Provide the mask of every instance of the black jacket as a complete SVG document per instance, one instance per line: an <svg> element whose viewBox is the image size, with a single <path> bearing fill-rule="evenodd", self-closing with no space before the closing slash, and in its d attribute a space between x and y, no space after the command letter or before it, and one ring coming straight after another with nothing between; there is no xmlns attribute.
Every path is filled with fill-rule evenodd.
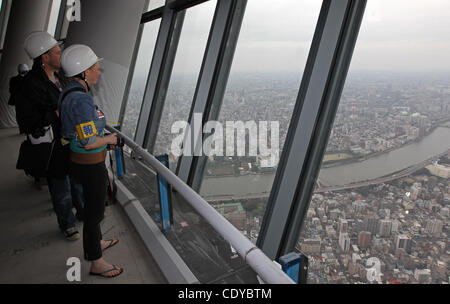
<svg viewBox="0 0 450 304"><path fill-rule="evenodd" d="M59 120L55 112L57 109L60 92L56 85L50 80L43 69L39 66L33 65L32 70L24 77L22 85L22 89L16 97L16 112L18 121L19 129L21 133L29 134L33 133L36 129L44 127L51 124L55 131L59 132L60 126ZM55 74L64 88L68 83L67 79L57 74Z"/></svg>
<svg viewBox="0 0 450 304"><path fill-rule="evenodd" d="M8 103L10 105L14 106L16 103L16 95L20 92L22 83L23 83L24 77L25 76L17 75L13 77L12 77L9 82L9 87L10 97Z"/></svg>
<svg viewBox="0 0 450 304"><path fill-rule="evenodd" d="M45 143L37 145L33 145L27 140L22 144L17 165L17 169L24 169L26 173L30 174L37 177L64 177L67 173L68 168L69 146L62 146L60 138L60 121L56 113L60 92L58 88L48 77L43 69L39 66L33 65L32 69L25 77L22 84L22 89L16 97L16 115L20 133L30 134L43 127L51 125L53 130L55 139L53 143ZM68 84L67 79L55 74L63 87Z"/></svg>

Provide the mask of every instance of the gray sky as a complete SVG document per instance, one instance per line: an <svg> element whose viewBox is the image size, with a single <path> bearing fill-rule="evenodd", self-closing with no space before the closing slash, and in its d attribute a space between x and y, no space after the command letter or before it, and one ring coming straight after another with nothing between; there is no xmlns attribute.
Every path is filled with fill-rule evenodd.
<svg viewBox="0 0 450 304"><path fill-rule="evenodd" d="M416 70L450 70L450 0L429 0L425 1L419 0L369 0L361 28L351 67L356 69Z"/></svg>
<svg viewBox="0 0 450 304"><path fill-rule="evenodd" d="M351 65L352 70L450 70L450 0L368 0L367 6ZM305 64L322 1L316 0L248 0L246 11L233 63L232 71L247 71L302 70ZM190 9L186 16L175 65L174 72L198 72L201 62L216 1L212 0ZM148 51L153 49L155 39L147 38L143 44ZM157 33L154 29L153 36Z"/></svg>

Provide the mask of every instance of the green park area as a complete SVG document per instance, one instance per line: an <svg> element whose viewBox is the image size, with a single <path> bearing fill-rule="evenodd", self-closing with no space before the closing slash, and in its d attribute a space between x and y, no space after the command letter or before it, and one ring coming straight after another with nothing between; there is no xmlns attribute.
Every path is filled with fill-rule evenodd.
<svg viewBox="0 0 450 304"><path fill-rule="evenodd" d="M323 163L334 161L339 161L347 159L352 158L352 155L347 153L334 153L330 154L327 154L324 156Z"/></svg>

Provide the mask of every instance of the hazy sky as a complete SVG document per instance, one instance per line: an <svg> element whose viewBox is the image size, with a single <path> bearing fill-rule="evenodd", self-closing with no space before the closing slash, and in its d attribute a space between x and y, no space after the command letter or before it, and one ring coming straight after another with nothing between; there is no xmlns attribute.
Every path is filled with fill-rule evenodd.
<svg viewBox="0 0 450 304"><path fill-rule="evenodd" d="M392 1L386 0L369 0L364 17L352 62L352 68L357 69L419 70L424 69L450 70L450 0L396 0Z"/></svg>
<svg viewBox="0 0 450 304"><path fill-rule="evenodd" d="M364 17L351 65L352 70L450 70L450 0L368 0ZM322 2L318 0L248 0L246 11L233 63L232 71L246 71L303 70L306 60ZM173 72L198 72L205 47L209 29L217 0L212 0L188 10L186 17ZM143 41L143 48L147 54L154 48L154 39L149 37ZM148 31L150 35L156 35L156 25L152 34Z"/></svg>

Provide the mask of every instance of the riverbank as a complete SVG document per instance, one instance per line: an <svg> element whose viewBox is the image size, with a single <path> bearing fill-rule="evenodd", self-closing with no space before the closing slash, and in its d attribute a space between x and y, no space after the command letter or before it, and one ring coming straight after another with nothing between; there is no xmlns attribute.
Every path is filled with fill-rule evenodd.
<svg viewBox="0 0 450 304"><path fill-rule="evenodd" d="M329 168L337 166L346 165L359 162L365 161L375 157L381 156L382 155L407 146L411 144L418 143L433 132L436 128L441 127L449 128L450 118L449 119L441 121L434 126L430 128L430 130L423 135L411 140L406 141L405 143L400 146L392 147L382 151L374 152L370 153L366 155L358 156L354 155L354 153L350 151L341 151L329 153L332 154L343 153L349 154L353 154L354 156L350 158L339 160L323 162L321 168ZM323 157L325 158L327 154Z"/></svg>
<svg viewBox="0 0 450 304"><path fill-rule="evenodd" d="M382 151L374 152L370 153L366 155L362 155L358 156L351 151L334 151L330 153L324 155L324 160L321 166L321 169L325 169L359 163L387 154L396 150L399 150L411 145L419 143L432 133L439 127L448 128L450 127L450 118L446 119L438 122L423 135L412 140L409 140L400 146L392 147ZM237 174L205 174L204 178L236 177L250 175L267 175L273 174L277 171L276 167L270 170L257 172L251 171L244 171ZM332 155L337 155L343 159L330 160L326 161L326 157ZM342 158L340 154L347 156L347 155L351 157Z"/></svg>
<svg viewBox="0 0 450 304"><path fill-rule="evenodd" d="M318 177L323 184L329 187L334 186L342 186L357 182L371 180L393 174L404 169L418 164L432 157L440 154L450 149L450 128L437 128L429 135L420 141L370 159L365 161L344 165L321 169ZM209 176L204 178L201 188L201 194L208 197L215 196L226 196L233 195L241 197L245 196L250 193L261 193L270 191L276 174L275 170L274 172L259 174L251 174L235 176Z"/></svg>

